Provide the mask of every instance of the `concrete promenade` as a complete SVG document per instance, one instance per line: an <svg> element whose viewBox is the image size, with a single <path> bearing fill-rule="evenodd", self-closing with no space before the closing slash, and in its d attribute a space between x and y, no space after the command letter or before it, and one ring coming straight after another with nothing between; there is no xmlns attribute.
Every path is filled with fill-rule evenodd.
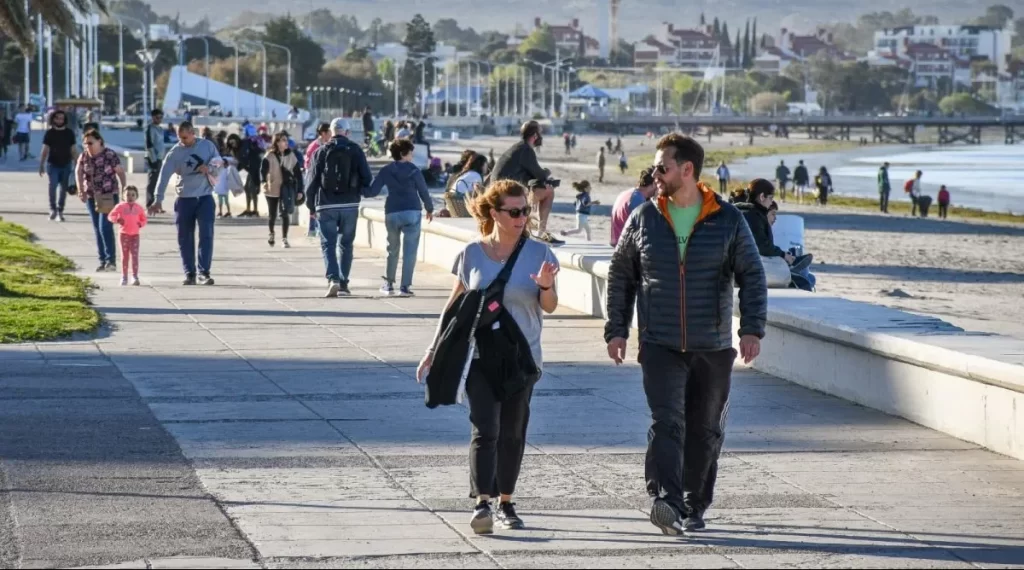
<svg viewBox="0 0 1024 570"><path fill-rule="evenodd" d="M158 217L143 231L141 288L118 288L119 273L95 274L95 243L84 205L70 201L65 225L47 221L44 182L34 174L0 172L0 216L31 229L44 244L72 258L98 286L92 299L108 323L96 339L0 347L0 569L120 564L124 567L495 568L1024 567L1024 464L933 431L748 370L735 374L726 446L708 532L683 539L663 537L649 524L642 472L648 417L636 359L618 368L606 359L599 320L562 310L545 321L545 376L536 393L517 507L529 530L478 539L469 532L467 447L470 429L465 407L427 410L412 375L452 283L447 270L420 265L411 299L381 298L376 291L385 267L379 253L358 250L350 299L322 299L325 286L319 249L295 232L290 250L267 247L265 219L217 223L213 287L183 287L171 215Z"/></svg>

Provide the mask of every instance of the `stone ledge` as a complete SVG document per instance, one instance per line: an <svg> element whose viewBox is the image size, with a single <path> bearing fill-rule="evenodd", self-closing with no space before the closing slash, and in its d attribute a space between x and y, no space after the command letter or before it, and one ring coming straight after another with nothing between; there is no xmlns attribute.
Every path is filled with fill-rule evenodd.
<svg viewBox="0 0 1024 570"><path fill-rule="evenodd" d="M920 316L880 306L788 289L769 290L768 333L754 368L781 378L925 425L1002 453L1024 459L1024 343L1018 339L968 332L933 317ZM563 268L558 279L560 301L563 306L603 319L610 246L581 243L572 243L553 249ZM474 220L462 218L439 218L423 226L418 260L449 268L458 252L477 235ZM367 200L362 207L356 245L385 250L384 213L379 200Z"/></svg>

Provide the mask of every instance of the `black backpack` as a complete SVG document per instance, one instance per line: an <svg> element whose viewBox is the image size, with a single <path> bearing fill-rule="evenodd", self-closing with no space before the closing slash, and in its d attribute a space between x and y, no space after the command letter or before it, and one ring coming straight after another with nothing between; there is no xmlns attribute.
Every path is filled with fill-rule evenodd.
<svg viewBox="0 0 1024 570"><path fill-rule="evenodd" d="M326 146L324 159L325 163L322 173L321 184L324 193L328 195L343 195L359 189L359 179L354 152L345 145L340 145L332 141Z"/></svg>

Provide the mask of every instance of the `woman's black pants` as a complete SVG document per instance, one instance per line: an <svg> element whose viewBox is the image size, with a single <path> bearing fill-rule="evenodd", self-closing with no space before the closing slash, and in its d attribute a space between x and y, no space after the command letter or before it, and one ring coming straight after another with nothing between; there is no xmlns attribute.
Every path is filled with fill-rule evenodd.
<svg viewBox="0 0 1024 570"><path fill-rule="evenodd" d="M469 399L472 434L470 449L470 472L471 498L481 495L495 497L514 494L524 455L527 428L530 414L530 402L533 390L533 385L503 402L498 401L488 379L481 374L474 362L466 382L466 391Z"/></svg>

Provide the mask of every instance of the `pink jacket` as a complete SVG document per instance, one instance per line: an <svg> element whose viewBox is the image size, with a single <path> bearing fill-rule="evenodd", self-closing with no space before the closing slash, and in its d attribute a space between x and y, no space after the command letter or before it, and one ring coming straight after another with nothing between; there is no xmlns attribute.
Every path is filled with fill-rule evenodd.
<svg viewBox="0 0 1024 570"><path fill-rule="evenodd" d="M316 151L320 148L321 144L319 137L308 145L305 155L305 162L304 167L307 171L309 169Z"/></svg>
<svg viewBox="0 0 1024 570"><path fill-rule="evenodd" d="M110 213L108 217L111 223L116 223L123 222L121 228L121 232L126 235L139 235L142 227L146 225L147 219L145 208L137 203L119 202Z"/></svg>

